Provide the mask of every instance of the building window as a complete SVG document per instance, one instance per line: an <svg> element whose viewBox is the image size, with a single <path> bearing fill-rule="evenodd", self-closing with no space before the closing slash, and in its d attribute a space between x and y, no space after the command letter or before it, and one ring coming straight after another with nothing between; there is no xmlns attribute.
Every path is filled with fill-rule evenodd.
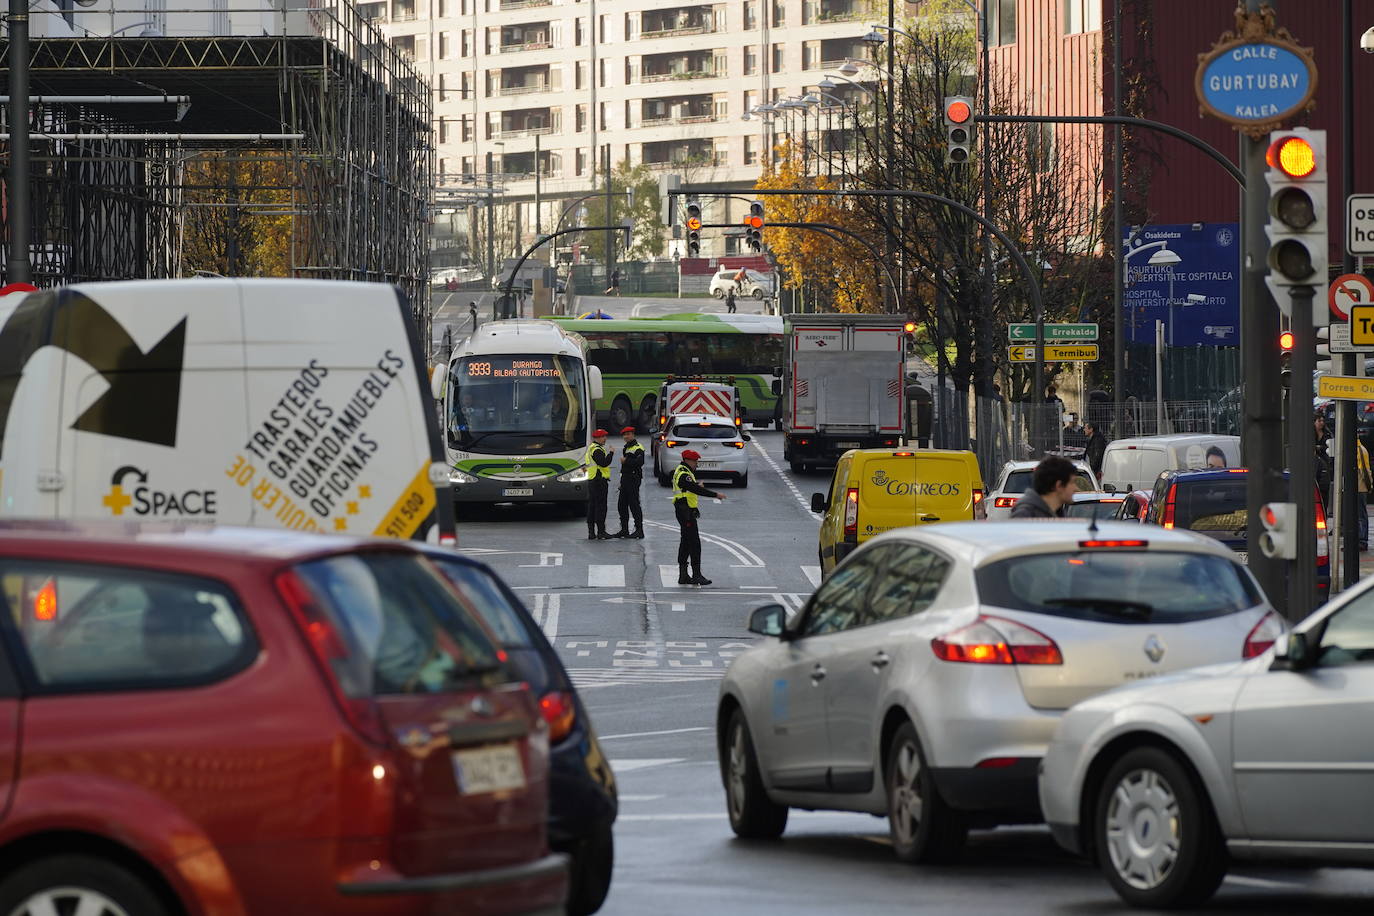
<svg viewBox="0 0 1374 916"><path fill-rule="evenodd" d="M472 49L473 43L473 31L470 29L463 29L461 35L461 54L463 58L471 57L473 53Z"/></svg>
<svg viewBox="0 0 1374 916"><path fill-rule="evenodd" d="M756 137L751 136L744 137L744 165L748 166L757 165L759 160Z"/></svg>
<svg viewBox="0 0 1374 916"><path fill-rule="evenodd" d="M750 46L745 48L744 53L744 75L749 76L756 75L758 71L758 55L757 51L754 47Z"/></svg>
<svg viewBox="0 0 1374 916"><path fill-rule="evenodd" d="M746 0L744 7L744 30L753 30L757 28L757 4L756 0Z"/></svg>
<svg viewBox="0 0 1374 916"><path fill-rule="evenodd" d="M471 98L473 79L474 75L472 71L463 71L461 74L461 98L464 100Z"/></svg>
<svg viewBox="0 0 1374 916"><path fill-rule="evenodd" d="M474 138L474 118L470 115L464 115L461 122L462 142L467 143L473 142Z"/></svg>
<svg viewBox="0 0 1374 916"><path fill-rule="evenodd" d="M758 94L756 90L746 90L743 94L743 106L742 111L746 113L751 113L753 109L758 103Z"/></svg>
<svg viewBox="0 0 1374 916"><path fill-rule="evenodd" d="M585 104L580 104L575 107L575 132L582 132L587 129L588 111L588 106Z"/></svg>
<svg viewBox="0 0 1374 916"><path fill-rule="evenodd" d="M1077 34L1101 30L1101 0L1065 0L1065 34Z"/></svg>
<svg viewBox="0 0 1374 916"><path fill-rule="evenodd" d="M462 179L467 179L471 176L475 175L474 157L464 156L461 160Z"/></svg>
<svg viewBox="0 0 1374 916"><path fill-rule="evenodd" d="M607 59L603 57L599 59L599 86L604 88L607 84Z"/></svg>
<svg viewBox="0 0 1374 916"><path fill-rule="evenodd" d="M772 5L772 26L778 27L786 25L786 7L785 0L773 0Z"/></svg>
<svg viewBox="0 0 1374 916"><path fill-rule="evenodd" d="M587 61L577 61L575 69L575 90L581 90L587 87Z"/></svg>
<svg viewBox="0 0 1374 916"><path fill-rule="evenodd" d="M438 101L442 102L447 100L446 82L445 73L438 73L437 88Z"/></svg>
<svg viewBox="0 0 1374 916"><path fill-rule="evenodd" d="M438 47L439 45L439 59L448 59L451 52L451 47L450 34L447 32L441 32L439 35Z"/></svg>
<svg viewBox="0 0 1374 916"><path fill-rule="evenodd" d="M808 41L803 43L803 69L807 70L819 67L821 62L821 41Z"/></svg>
<svg viewBox="0 0 1374 916"><path fill-rule="evenodd" d="M576 155L575 168L577 177L585 174L587 170L587 165L588 155L586 149L576 149Z"/></svg>
<svg viewBox="0 0 1374 916"><path fill-rule="evenodd" d="M772 44L771 65L771 72L776 74L782 71L784 59L784 46L781 42Z"/></svg>
<svg viewBox="0 0 1374 916"><path fill-rule="evenodd" d="M439 142L442 146L449 142L449 121L441 117L439 120Z"/></svg>
<svg viewBox="0 0 1374 916"><path fill-rule="evenodd" d="M581 18L575 19L575 46L579 47L583 45L585 38L585 20Z"/></svg>
<svg viewBox="0 0 1374 916"><path fill-rule="evenodd" d="M989 43L995 45L1013 44L1017 41L1016 26L1017 11L1016 7L1017 0L988 0L988 15Z"/></svg>

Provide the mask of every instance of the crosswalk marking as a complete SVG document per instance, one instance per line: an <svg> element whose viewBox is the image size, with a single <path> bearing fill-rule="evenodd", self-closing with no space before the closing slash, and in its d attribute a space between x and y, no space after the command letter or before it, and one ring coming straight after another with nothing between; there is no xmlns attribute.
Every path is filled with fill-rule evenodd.
<svg viewBox="0 0 1374 916"><path fill-rule="evenodd" d="M821 580L821 567L817 566L801 565L802 571L811 583L813 587L819 587Z"/></svg>
<svg viewBox="0 0 1374 916"><path fill-rule="evenodd" d="M718 680L724 676L724 667L707 667L683 668L568 668L569 676L578 690L615 686L630 686L643 684L672 683Z"/></svg>
<svg viewBox="0 0 1374 916"><path fill-rule="evenodd" d="M623 564L616 564L612 565L588 565L588 587L608 587L623 588L625 584L625 569Z"/></svg>
<svg viewBox="0 0 1374 916"><path fill-rule="evenodd" d="M539 593L534 596L534 606L532 614L548 639L552 640L556 638L558 631L558 625L561 606L561 595L554 593Z"/></svg>
<svg viewBox="0 0 1374 916"><path fill-rule="evenodd" d="M659 573L663 587L672 587L678 584L678 577L679 571L677 565L667 564L659 564Z"/></svg>

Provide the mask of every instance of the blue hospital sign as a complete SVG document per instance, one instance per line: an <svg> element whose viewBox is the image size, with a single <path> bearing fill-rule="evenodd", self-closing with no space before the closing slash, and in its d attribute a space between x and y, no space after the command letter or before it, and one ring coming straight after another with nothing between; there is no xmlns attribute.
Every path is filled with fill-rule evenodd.
<svg viewBox="0 0 1374 916"><path fill-rule="evenodd" d="M1154 344L1156 321L1163 322L1167 346L1238 346L1240 317L1240 252L1238 223L1198 223L1123 227L1123 258L1125 263L1124 318L1127 339L1133 343Z"/></svg>

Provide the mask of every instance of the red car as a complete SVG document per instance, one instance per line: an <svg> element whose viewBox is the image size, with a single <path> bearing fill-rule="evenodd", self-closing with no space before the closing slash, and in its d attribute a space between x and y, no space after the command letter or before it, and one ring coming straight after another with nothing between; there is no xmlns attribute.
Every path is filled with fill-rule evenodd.
<svg viewBox="0 0 1374 916"><path fill-rule="evenodd" d="M549 732L524 683L513 682L489 632L469 615L438 571L408 544L230 529L187 533L33 524L0 527L0 591L9 611L0 615L0 914L178 914L486 914L559 911L567 890L565 858L546 851Z"/></svg>

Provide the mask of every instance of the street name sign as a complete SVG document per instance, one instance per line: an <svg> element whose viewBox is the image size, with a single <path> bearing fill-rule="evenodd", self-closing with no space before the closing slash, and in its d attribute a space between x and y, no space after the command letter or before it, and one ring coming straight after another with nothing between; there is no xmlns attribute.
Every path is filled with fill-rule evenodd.
<svg viewBox="0 0 1374 916"><path fill-rule="evenodd" d="M1097 361L1099 357L1099 348L1097 344L1057 344L1046 344L1044 357L1045 361ZM1010 362L1035 362L1036 346L1027 345L1008 347Z"/></svg>
<svg viewBox="0 0 1374 916"><path fill-rule="evenodd" d="M1318 75L1312 48L1302 48L1286 29L1277 27L1275 14L1271 8L1247 13L1242 7L1235 14L1236 30L1223 33L1210 52L1200 55L1195 77L1195 93L1202 109L1256 139L1273 130L1312 106Z"/></svg>
<svg viewBox="0 0 1374 916"><path fill-rule="evenodd" d="M1330 283L1328 293L1328 303L1331 314L1341 321L1349 321L1350 310L1353 306L1374 304L1374 283L1361 274L1347 273L1339 276Z"/></svg>
<svg viewBox="0 0 1374 916"><path fill-rule="evenodd" d="M1044 323L1044 338L1047 342L1062 341L1094 341L1098 339L1098 323ZM1034 342L1036 338L1036 323L1009 323L1008 328L1009 340L1013 342L1027 341Z"/></svg>
<svg viewBox="0 0 1374 916"><path fill-rule="evenodd" d="M1328 343L1330 352L1334 354L1339 353L1365 353L1374 352L1374 345L1358 347L1351 343L1350 325L1342 322L1333 322L1328 327L1329 332Z"/></svg>
<svg viewBox="0 0 1374 916"><path fill-rule="evenodd" d="M1352 306L1350 310L1350 339L1353 346L1374 346L1374 305L1364 305L1360 306Z"/></svg>
<svg viewBox="0 0 1374 916"><path fill-rule="evenodd" d="M1374 255L1374 195L1364 194L1352 194L1347 197L1346 214L1346 250L1351 256Z"/></svg>
<svg viewBox="0 0 1374 916"><path fill-rule="evenodd" d="M1346 400L1369 401L1374 400L1374 378L1343 376L1319 376L1317 397Z"/></svg>

